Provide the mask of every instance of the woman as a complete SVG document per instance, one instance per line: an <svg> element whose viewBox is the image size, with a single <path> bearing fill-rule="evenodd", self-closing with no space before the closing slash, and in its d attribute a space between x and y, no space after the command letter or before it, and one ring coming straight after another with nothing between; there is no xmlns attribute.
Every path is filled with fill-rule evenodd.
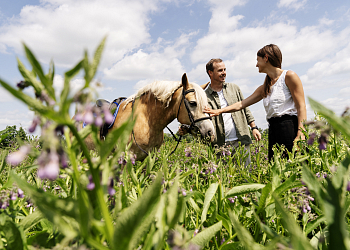
<svg viewBox="0 0 350 250"><path fill-rule="evenodd" d="M293 71L281 69L282 59L282 54L277 45L271 44L265 46L257 52L257 62L256 67L258 67L260 73L266 73L266 77L263 85L259 86L252 95L242 101L218 110L212 110L206 107L205 112L212 116L216 116L222 113L228 113L238 111L262 100L267 114L266 118L269 124L269 143L268 156L270 161L273 155L272 149L275 144L284 145L291 153L294 142L305 139L303 132L304 128L302 122L307 119L305 100L303 88L301 81L297 74Z"/></svg>

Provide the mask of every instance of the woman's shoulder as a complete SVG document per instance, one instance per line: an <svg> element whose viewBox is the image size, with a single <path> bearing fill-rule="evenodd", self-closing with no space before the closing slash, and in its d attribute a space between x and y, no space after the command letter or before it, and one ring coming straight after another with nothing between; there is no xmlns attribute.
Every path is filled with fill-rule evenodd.
<svg viewBox="0 0 350 250"><path fill-rule="evenodd" d="M289 87L290 86L288 85L301 84L300 78L299 77L294 71L290 70L289 69L286 73L285 80L286 85Z"/></svg>
<svg viewBox="0 0 350 250"><path fill-rule="evenodd" d="M286 71L285 75L286 73L286 77L294 77L298 75L293 71L291 70L284 70Z"/></svg>

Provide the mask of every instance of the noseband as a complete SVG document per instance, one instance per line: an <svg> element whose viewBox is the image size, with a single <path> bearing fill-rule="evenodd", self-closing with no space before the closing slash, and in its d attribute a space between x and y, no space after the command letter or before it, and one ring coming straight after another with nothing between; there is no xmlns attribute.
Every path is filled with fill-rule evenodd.
<svg viewBox="0 0 350 250"><path fill-rule="evenodd" d="M195 92L195 90L193 89L184 90L184 87L182 93L182 98L180 102L177 114L177 120L179 115L179 114L182 101L183 101L187 111L189 119L191 123L188 125L183 124L182 126L185 126L191 132L197 128L199 131L199 129L195 124L199 122L204 120L211 119L211 117L209 116L196 119L194 119L189 107L189 103L187 99L185 97L188 93ZM169 156L173 154L177 148L182 138L182 134L178 139L175 135L170 129L168 126L165 127L169 130L173 137L177 142L177 144L174 149L169 155ZM134 141L138 148L148 156L148 152L141 148L136 141L135 135L134 134L134 130L132 130L132 134L134 138ZM133 108L135 100L135 98L132 103L132 108Z"/></svg>

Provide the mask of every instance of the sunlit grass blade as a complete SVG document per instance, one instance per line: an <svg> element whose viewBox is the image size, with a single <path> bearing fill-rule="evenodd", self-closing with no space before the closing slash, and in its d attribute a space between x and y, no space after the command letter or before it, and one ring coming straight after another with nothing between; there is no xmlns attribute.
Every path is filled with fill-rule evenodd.
<svg viewBox="0 0 350 250"><path fill-rule="evenodd" d="M205 196L202 213L201 218L201 224L203 224L205 222L207 215L211 200L212 200L215 195L216 191L218 187L218 183L212 183L207 190L205 194Z"/></svg>
<svg viewBox="0 0 350 250"><path fill-rule="evenodd" d="M265 187L265 184L245 184L247 185L236 186L232 188L225 194L225 198L227 198L253 192L258 191Z"/></svg>
<svg viewBox="0 0 350 250"><path fill-rule="evenodd" d="M189 243L191 243L199 246L203 248L204 247L208 244L211 239L216 235L216 233L222 229L222 221L220 221L215 224L207 228L201 232L191 239Z"/></svg>
<svg viewBox="0 0 350 250"><path fill-rule="evenodd" d="M62 123L61 117L57 117L57 114L50 108L44 105L38 100L31 97L27 95L21 91L15 89L5 82L0 79L0 84L9 92L18 99L20 100L39 113L48 117L52 119L53 120L58 121Z"/></svg>
<svg viewBox="0 0 350 250"><path fill-rule="evenodd" d="M44 85L45 89L50 97L54 100L56 100L55 93L53 86L53 82L50 78L49 80L44 73L40 64L37 60L36 58L29 48L24 44L23 44L26 55L27 58L31 65L32 65L33 69L38 76L42 84Z"/></svg>
<svg viewBox="0 0 350 250"><path fill-rule="evenodd" d="M60 99L60 103L61 107L60 106L60 111L62 114L70 112L69 111L69 109L71 102L70 100L67 100L70 90L70 82L79 72L82 69L83 65L83 61L82 59L79 63L70 70L66 72L65 73L64 82L64 86L61 93Z"/></svg>
<svg viewBox="0 0 350 250"><path fill-rule="evenodd" d="M337 116L335 113L320 103L309 97L308 99L311 107L312 107L312 109L323 117L326 118L328 123L336 130L342 133L342 134L350 143L350 130L349 121L342 117Z"/></svg>
<svg viewBox="0 0 350 250"><path fill-rule="evenodd" d="M17 57L18 68L22 75L25 81L29 83L33 86L34 89L36 94L40 95L42 90L44 89L44 87L41 82L38 81L36 77L35 73L31 72L32 71L27 70L23 63Z"/></svg>
<svg viewBox="0 0 350 250"><path fill-rule="evenodd" d="M113 238L113 249L119 249L124 250L133 249L136 247L139 240L149 227L151 222L154 220L154 217L159 200L161 191L161 186L162 176L158 175L153 184L145 191L141 197L129 207L123 210L115 222L115 230Z"/></svg>
<svg viewBox="0 0 350 250"><path fill-rule="evenodd" d="M19 224L23 229L24 231L28 231L29 230L38 223L44 218L45 218L43 214L39 211L36 211L31 214L27 215Z"/></svg>
<svg viewBox="0 0 350 250"><path fill-rule="evenodd" d="M237 217L233 212L233 211L229 209L228 211L231 222L235 232L236 232L238 237L240 241L244 246L247 249L255 250L256 249L264 249L263 246L261 246L255 242L252 236L249 232L239 221Z"/></svg>

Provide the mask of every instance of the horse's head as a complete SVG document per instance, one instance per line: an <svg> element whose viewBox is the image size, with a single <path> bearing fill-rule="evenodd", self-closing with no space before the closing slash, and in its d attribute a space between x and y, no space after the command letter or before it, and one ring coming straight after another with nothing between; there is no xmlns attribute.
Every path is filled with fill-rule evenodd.
<svg viewBox="0 0 350 250"><path fill-rule="evenodd" d="M202 139L212 142L215 137L215 132L213 124L210 118L207 114L203 112L204 108L208 105L207 97L203 89L199 85L195 84L190 84L185 73L182 77L182 90L181 101L178 112L178 120L180 123L190 125L190 130L193 135L201 135Z"/></svg>

